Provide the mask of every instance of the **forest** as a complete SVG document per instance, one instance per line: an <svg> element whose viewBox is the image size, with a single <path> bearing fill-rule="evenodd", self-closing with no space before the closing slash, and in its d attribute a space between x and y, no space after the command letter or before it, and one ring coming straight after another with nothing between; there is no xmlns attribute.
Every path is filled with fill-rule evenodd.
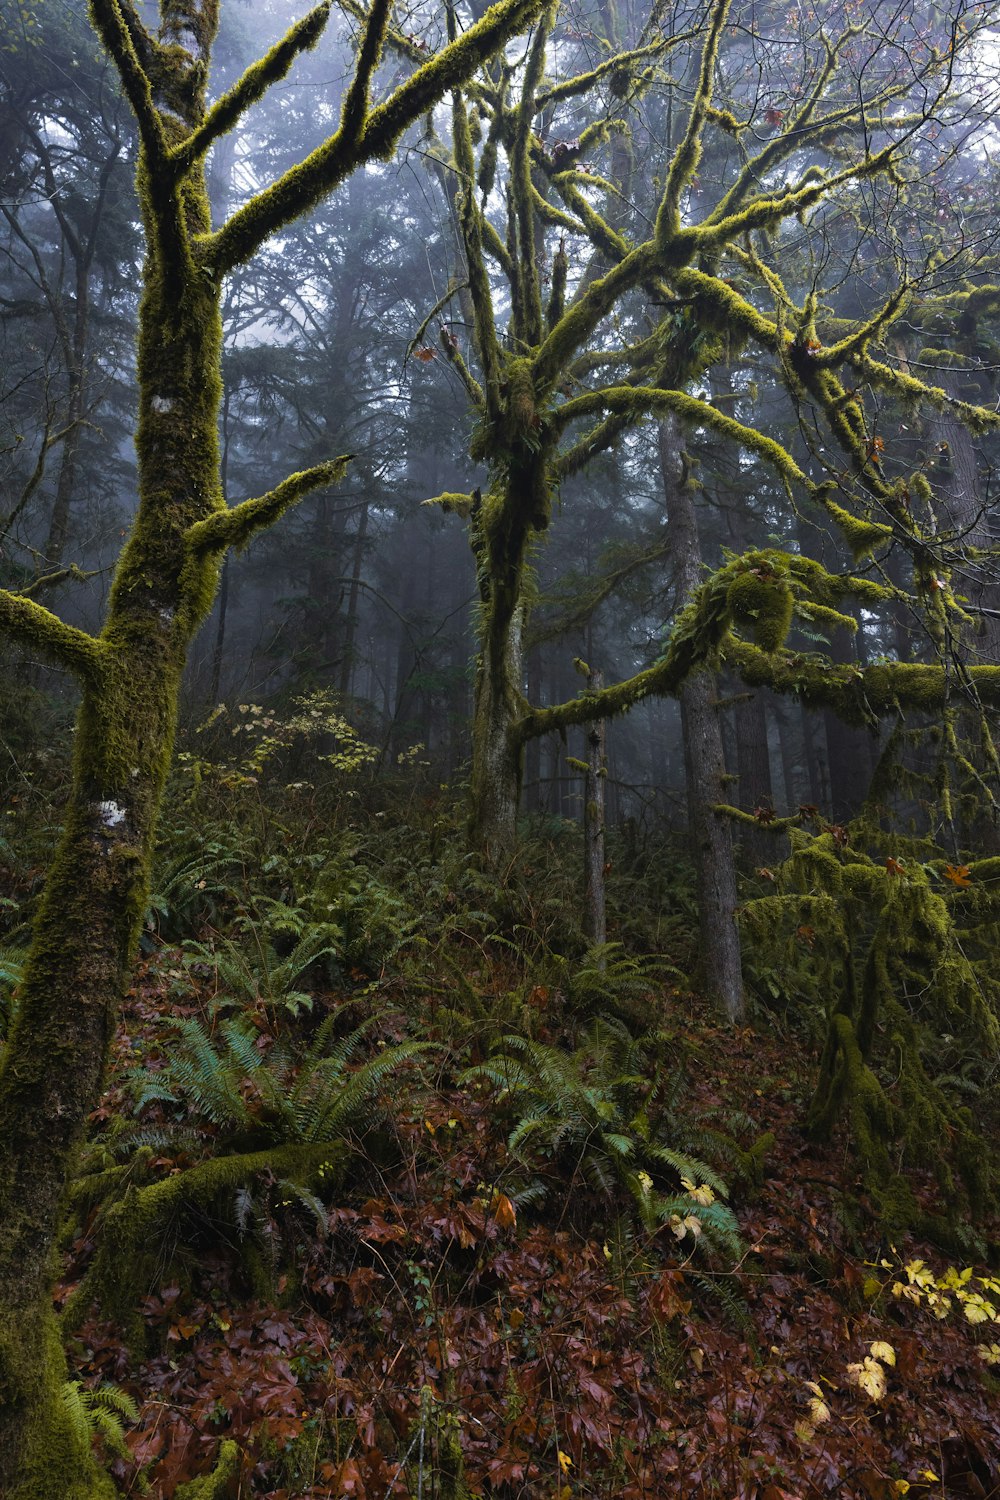
<svg viewBox="0 0 1000 1500"><path fill-rule="evenodd" d="M0 38L0 1498L10 1500L997 1500L1000 1487L1000 5L986 0L383 0L4 0Z"/></svg>

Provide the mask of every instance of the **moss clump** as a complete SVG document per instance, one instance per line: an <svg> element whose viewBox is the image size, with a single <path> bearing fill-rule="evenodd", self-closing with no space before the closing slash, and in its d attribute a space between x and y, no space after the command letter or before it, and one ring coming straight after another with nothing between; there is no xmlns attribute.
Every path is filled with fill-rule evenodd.
<svg viewBox="0 0 1000 1500"><path fill-rule="evenodd" d="M751 630L757 647L769 654L779 650L787 638L792 623L794 600L786 575L759 567L738 573L729 586L727 594L728 607L734 622Z"/></svg>
<svg viewBox="0 0 1000 1500"><path fill-rule="evenodd" d="M836 523L845 539L855 562L871 554L877 546L892 539L892 528L888 525L856 517L831 499L824 497L823 503L827 512Z"/></svg>

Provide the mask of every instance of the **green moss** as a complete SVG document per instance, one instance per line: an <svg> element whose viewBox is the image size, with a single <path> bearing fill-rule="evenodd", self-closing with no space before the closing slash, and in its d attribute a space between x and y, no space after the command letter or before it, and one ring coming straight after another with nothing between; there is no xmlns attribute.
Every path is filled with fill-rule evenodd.
<svg viewBox="0 0 1000 1500"><path fill-rule="evenodd" d="M889 525L858 518L826 496L822 496L822 502L827 512L836 523L845 539L855 562L871 554L877 546L891 539L893 530Z"/></svg>
<svg viewBox="0 0 1000 1500"><path fill-rule="evenodd" d="M759 649L768 653L776 652L784 644L792 624L794 599L786 576L757 569L750 569L737 574L730 583L727 595L728 607L735 624L750 628Z"/></svg>
<svg viewBox="0 0 1000 1500"><path fill-rule="evenodd" d="M79 1430L65 1396L67 1366L55 1320L50 1308L28 1314L18 1326L9 1323L0 1335L0 1400L27 1402L27 1419L17 1460L13 1487L5 1491L5 1500L115 1500L118 1492L111 1479L99 1471L92 1455L88 1432ZM14 1391L9 1387L15 1371L20 1371L20 1389ZM41 1344L41 1361L36 1356L36 1338Z"/></svg>
<svg viewBox="0 0 1000 1500"><path fill-rule="evenodd" d="M217 1464L210 1474L179 1486L175 1493L175 1500L233 1500L237 1493L242 1465L240 1453L236 1443L231 1440L224 1440L221 1445Z"/></svg>
<svg viewBox="0 0 1000 1500"><path fill-rule="evenodd" d="M233 1194L263 1171L308 1186L334 1187L341 1180L347 1156L342 1142L287 1145L241 1155L213 1158L177 1175L152 1184L128 1188L123 1197L105 1210L101 1223L98 1252L75 1301L75 1311L82 1316L93 1301L128 1324L135 1324L137 1298L162 1267L162 1248L167 1227L179 1225L190 1212L219 1213L224 1220L232 1213Z"/></svg>

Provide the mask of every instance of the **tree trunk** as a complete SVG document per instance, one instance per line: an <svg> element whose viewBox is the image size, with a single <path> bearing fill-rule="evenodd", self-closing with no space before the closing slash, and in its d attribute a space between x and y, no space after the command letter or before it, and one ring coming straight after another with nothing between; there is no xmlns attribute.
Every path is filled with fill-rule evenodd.
<svg viewBox="0 0 1000 1500"><path fill-rule="evenodd" d="M503 860L514 848L523 765L523 747L514 729L525 705L523 689L523 631L525 620L525 564L528 542L538 516L531 500L545 485L545 458L530 456L512 468L506 493L479 498L478 491L470 518L470 535L476 562L482 609L480 650L477 665L472 736L470 837L491 865Z"/></svg>
<svg viewBox="0 0 1000 1500"><path fill-rule="evenodd" d="M492 865L504 859L514 848L522 771L522 752L513 730L521 709L522 608L520 602L503 619L491 618L486 621L483 649L477 668L472 736L471 806L470 839Z"/></svg>
<svg viewBox="0 0 1000 1500"><path fill-rule="evenodd" d="M585 861L585 902L584 921L585 935L592 947L606 943L606 892L605 887L606 841L605 797L607 773L606 748L606 721L600 718L587 726L587 768L585 788L584 835ZM598 692L603 686L603 676L600 670L592 669L588 679L588 689Z"/></svg>
<svg viewBox="0 0 1000 1500"><path fill-rule="evenodd" d="M731 1022L740 1018L744 1007L739 934L735 918L737 891L730 824L713 812L713 805L724 799L726 770L718 714L715 679L705 672L691 677L681 689L680 697L686 773L689 836L695 864L699 915L701 977L706 993Z"/></svg>
<svg viewBox="0 0 1000 1500"><path fill-rule="evenodd" d="M216 554L192 555L185 532L212 513L219 503L219 459L216 433L221 335L217 285L191 264L150 265L140 312L139 357L138 516L117 571L104 630L88 666L76 734L73 779L62 839L46 883L14 1027L0 1067L0 1239L0 1493L14 1500L109 1494L60 1412L64 1365L49 1299L51 1258L64 1190L90 1112L98 1105L114 1022L127 984L145 906L158 811L173 741L181 676L189 644L213 597L218 568Z"/></svg>
<svg viewBox="0 0 1000 1500"><path fill-rule="evenodd" d="M369 517L369 507L366 502L362 507L354 544L354 552L348 600L339 688L341 696L346 699L351 695L355 661L355 647L362 566L364 559Z"/></svg>
<svg viewBox="0 0 1000 1500"><path fill-rule="evenodd" d="M713 813L714 804L726 800L725 759L713 678L701 672L685 682L680 695L682 731L685 759L689 831L696 872L703 981L708 995L730 1021L742 1015L744 1003L738 930L736 924L737 891L730 825ZM669 418L658 423L659 454L670 528L672 562L677 586L678 607L689 598L701 581L701 551L693 492L683 476L677 419Z"/></svg>
<svg viewBox="0 0 1000 1500"><path fill-rule="evenodd" d="M759 808L773 809L773 795L766 711L762 692L738 692L735 710L739 805L741 809L752 814ZM741 838L745 852L745 859L755 868L771 864L775 845L774 839L762 827L754 828L744 825L741 830Z"/></svg>

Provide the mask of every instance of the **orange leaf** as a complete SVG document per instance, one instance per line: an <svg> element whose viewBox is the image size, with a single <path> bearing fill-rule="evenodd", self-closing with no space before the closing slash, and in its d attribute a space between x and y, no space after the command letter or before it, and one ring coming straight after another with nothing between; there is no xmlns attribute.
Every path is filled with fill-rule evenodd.
<svg viewBox="0 0 1000 1500"><path fill-rule="evenodd" d="M427 346L423 346L414 350L414 357L425 363L432 361L437 357L437 352L433 347Z"/></svg>
<svg viewBox="0 0 1000 1500"><path fill-rule="evenodd" d="M890 876L899 876L905 874L905 862L890 856L886 860L885 865L887 872Z"/></svg>
<svg viewBox="0 0 1000 1500"><path fill-rule="evenodd" d="M493 1215L498 1225L504 1228L512 1228L516 1226L516 1210L510 1198L499 1191L495 1191L492 1204Z"/></svg>
<svg viewBox="0 0 1000 1500"><path fill-rule="evenodd" d="M958 888L968 888L971 884L971 875L970 868L966 865L953 866L947 863L942 874Z"/></svg>

